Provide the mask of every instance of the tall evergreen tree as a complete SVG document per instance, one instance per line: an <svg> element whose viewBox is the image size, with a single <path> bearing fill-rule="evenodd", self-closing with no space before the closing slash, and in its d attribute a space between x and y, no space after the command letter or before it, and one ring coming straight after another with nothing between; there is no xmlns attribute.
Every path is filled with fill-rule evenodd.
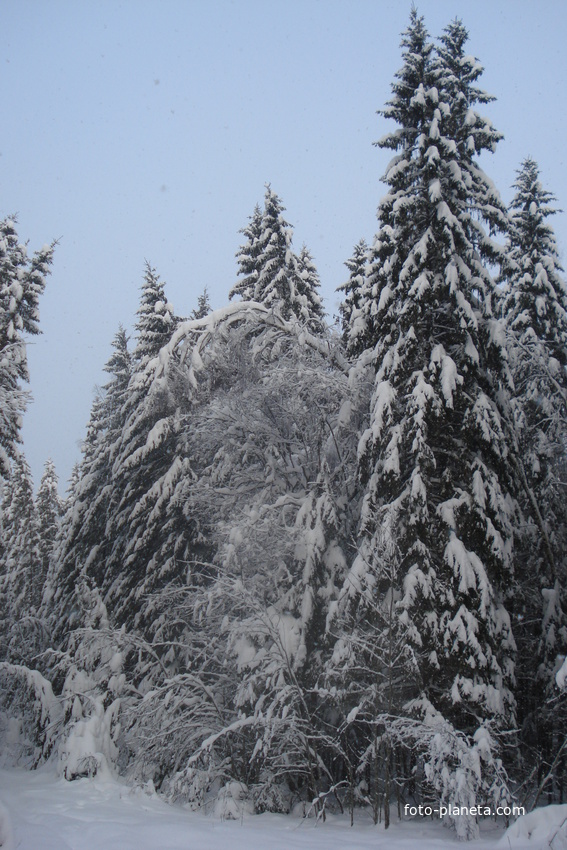
<svg viewBox="0 0 567 850"><path fill-rule="evenodd" d="M472 733L481 722L492 720L505 726L513 715L513 638L503 596L512 571L511 553L515 479L500 413L501 397L506 388L507 370L492 312L495 286L486 263L493 258L493 246L480 224L505 217L502 206L474 158L480 151L493 149L499 135L474 113L474 104L484 100L473 85L483 69L462 51L467 31L457 22L448 27L436 59L422 19L413 10L408 30L403 35L404 64L393 86L393 96L383 114L400 125L378 144L397 152L384 177L390 189L379 206L380 233L374 255L374 273L380 267L378 302L366 304L376 374L369 426L360 441L360 471L366 486L359 552L349 578L354 587L372 587L376 593L394 593L398 622L406 631L408 644L419 659L419 678L414 678L416 705L430 705L463 732ZM453 117L459 111L465 126ZM382 551L393 553L385 563ZM392 539L383 541L385 528Z"/></svg>
<svg viewBox="0 0 567 850"><path fill-rule="evenodd" d="M521 456L524 486L521 501L525 521L518 537L514 602L518 623L516 628L521 662L518 666L519 718L522 730L522 750L531 762L540 762L539 772L547 772L557 755L557 741L565 735L566 719L559 705L550 706L549 700L554 698L555 676L559 661L567 652L567 626L564 588L566 571L567 517L562 476L567 438L567 291L559 261L554 233L549 220L554 213L552 194L542 187L538 165L530 157L523 162L514 185L516 192L510 207L511 216L502 311L506 325L511 368L514 381L514 427ZM548 791L555 785L556 799L563 799L556 777ZM564 760L556 764L556 775L564 775Z"/></svg>
<svg viewBox="0 0 567 850"><path fill-rule="evenodd" d="M164 286L155 271L147 265L136 328L137 339L132 358L133 368L121 412L123 416L121 433L113 449L112 483L107 532L112 544L101 581L104 600L111 615L117 623L130 625L139 621L144 607L151 624L154 615L149 613L150 595L181 575L184 569L178 561L185 559L189 530L179 505L176 511L171 503L177 482L191 471L187 458L177 454L180 425L180 400L174 374L171 382L166 378L154 380L156 372L160 367L158 355L171 338L177 325L171 304L167 301ZM179 533L172 534L172 523Z"/></svg>
<svg viewBox="0 0 567 850"><path fill-rule="evenodd" d="M255 290L255 300L267 305L279 308L286 319L294 310L296 299L296 265L292 250L292 229L283 217L284 208L279 197L267 185L265 196L261 233L258 240L261 251L259 272Z"/></svg>
<svg viewBox="0 0 567 850"><path fill-rule="evenodd" d="M365 240L361 239L354 248L352 257L345 262L349 273L348 281L340 286L337 291L344 292L344 299L339 308L341 316L342 340L350 354L358 353L361 346L358 339L362 330L360 316L360 309L364 297L363 292L365 285L365 275L368 258L368 247Z"/></svg>
<svg viewBox="0 0 567 850"><path fill-rule="evenodd" d="M64 645L72 630L83 626L82 586L102 586L114 541L108 529L117 496L113 484L113 464L122 432L127 391L132 369L126 332L121 326L113 339L113 351L105 368L110 377L109 381L99 390L93 404L83 447L81 464L74 473L55 545L44 593L43 606L44 615L49 620L53 640L56 646Z"/></svg>
<svg viewBox="0 0 567 850"><path fill-rule="evenodd" d="M45 278L52 260L54 246L46 247L28 257L26 247L18 242L14 218L7 218L0 222L0 477L9 474L9 459L15 457L22 417L27 397L21 383L28 381L27 357L24 336L39 334L38 320L39 316L38 303L45 286Z"/></svg>
<svg viewBox="0 0 567 850"><path fill-rule="evenodd" d="M551 204L554 200L553 195L542 187L537 164L528 158L520 170L515 184L516 194L511 204L511 225L508 242L505 294L502 303L502 311L507 329L515 391L514 407L522 454L530 486L535 488L537 502L548 523L546 538L551 536L550 527L559 527L562 523L553 514L559 503L554 463L563 457L565 446L565 415L567 400L567 288L563 279L553 230L548 220L555 212ZM552 552L542 553L549 581L555 579L554 556Z"/></svg>
<svg viewBox="0 0 567 850"><path fill-rule="evenodd" d="M29 658L28 653L33 656L34 650L27 625L36 615L42 592L42 577L37 516L34 502L33 487L30 469L23 455L17 455L13 461L11 477L4 487L2 507L2 521L3 541L0 565L0 597L2 601L2 617L1 636L3 645L2 654L4 659L20 662Z"/></svg>
<svg viewBox="0 0 567 850"><path fill-rule="evenodd" d="M50 562L53 552L63 507L58 492L58 480L53 461L49 458L45 464L44 470L37 493L35 501L38 525L39 545L39 556L41 576L40 584L43 589L49 570Z"/></svg>
<svg viewBox="0 0 567 850"><path fill-rule="evenodd" d="M134 360L138 364L138 371L152 359L158 355L160 350L170 339L177 322L172 306L167 300L164 286L154 268L146 262L140 305L137 312L138 318L136 325L136 345L133 356Z"/></svg>
<svg viewBox="0 0 567 850"><path fill-rule="evenodd" d="M296 260L297 270L297 292L298 308L294 311L299 318L308 323L312 331L321 332L323 328L322 320L324 313L322 302L318 293L320 286L320 279L311 254L304 244Z"/></svg>

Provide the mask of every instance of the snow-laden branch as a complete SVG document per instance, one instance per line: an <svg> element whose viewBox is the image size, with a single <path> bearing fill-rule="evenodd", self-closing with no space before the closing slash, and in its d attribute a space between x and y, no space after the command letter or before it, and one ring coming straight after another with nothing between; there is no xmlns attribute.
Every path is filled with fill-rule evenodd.
<svg viewBox="0 0 567 850"><path fill-rule="evenodd" d="M206 349L217 334L224 334L233 326L248 320L254 320L256 327L261 326L275 330L285 336L296 339L298 343L314 350L345 374L349 373L350 365L337 346L333 346L330 340L319 337L313 334L303 325L296 321L285 320L277 311L262 304L251 301L244 301L222 307L201 319L184 321L180 324L168 344L162 350L159 355L160 367L155 371L158 378L175 352L180 356L181 362L187 362L189 366L189 378L192 385L197 388L196 374L203 369L203 357Z"/></svg>

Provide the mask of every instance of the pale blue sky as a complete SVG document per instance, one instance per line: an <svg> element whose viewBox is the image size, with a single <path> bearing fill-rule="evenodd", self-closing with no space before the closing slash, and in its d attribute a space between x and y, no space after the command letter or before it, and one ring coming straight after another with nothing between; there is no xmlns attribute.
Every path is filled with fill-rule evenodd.
<svg viewBox="0 0 567 850"><path fill-rule="evenodd" d="M47 456L54 458L64 488L89 416L94 385L104 381L103 369L118 322L133 327L146 258L159 270L177 314L188 315L206 284L214 307L225 305L236 274L235 253L242 240L240 233L268 181L281 197L295 231L295 248L306 242L319 269L327 310L336 313L336 287L345 280L344 262L361 236L370 241L376 229L376 207L385 190L380 181L389 155L371 146L390 126L376 113L389 97L391 80L401 63L400 33L407 25L411 3L380 0L204 0L1 0L0 58L3 125L0 137L0 218L17 211L19 235L34 249L60 237L41 312L42 336L29 347L33 402L24 425L25 450L37 482ZM562 0L467 0L425 0L417 5L434 37L457 15L470 31L469 49L486 67L481 84L498 99L484 110L506 139L484 166L507 202L520 160L529 154L539 162L544 183L567 209L566 143L567 139L567 4ZM562 255L567 251L566 215L558 215L554 222Z"/></svg>

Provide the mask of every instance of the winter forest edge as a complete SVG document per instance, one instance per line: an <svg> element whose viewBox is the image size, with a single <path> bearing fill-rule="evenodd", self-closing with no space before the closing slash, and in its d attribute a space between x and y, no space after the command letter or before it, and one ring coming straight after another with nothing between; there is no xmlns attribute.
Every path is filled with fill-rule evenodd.
<svg viewBox="0 0 567 850"><path fill-rule="evenodd" d="M206 289L188 320L176 316L155 268L146 263L133 345L120 327L105 369L109 378L94 399L82 455L64 501L59 498L55 468L48 462L36 495L19 439L27 392L26 338L40 332L38 307L57 245L28 256L11 217L0 222L0 730L4 762L34 768L51 760L67 780L110 770L198 808L287 812L300 805L322 817L327 809L356 813L363 806L384 826L410 802L462 807L563 803L567 796L567 625L565 613L566 513L567 292L550 219L555 198L540 183L538 165L529 157L520 165L509 209L479 164L480 154L494 151L501 135L476 109L493 99L476 86L483 69L467 52L467 29L455 20L433 41L415 9L402 39L402 63L383 111L394 127L377 145L392 152L374 242L357 244L348 262L338 326L328 327L319 293L319 276L306 246L296 253L282 202L269 184L242 233L237 279L226 307L211 312ZM462 839L478 837L478 816L463 813L448 818Z"/></svg>

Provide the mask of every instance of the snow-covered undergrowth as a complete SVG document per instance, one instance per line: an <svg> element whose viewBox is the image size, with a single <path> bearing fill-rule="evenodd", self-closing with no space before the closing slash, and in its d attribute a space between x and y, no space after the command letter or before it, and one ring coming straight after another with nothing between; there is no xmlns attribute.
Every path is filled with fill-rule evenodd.
<svg viewBox="0 0 567 850"><path fill-rule="evenodd" d="M155 793L132 788L110 777L68 781L57 777L53 769L47 766L31 772L19 769L0 770L0 847L4 850L148 850L247 850L384 850L407 850L418 847L422 850L440 850L460 845L455 833L433 820L394 821L389 830L374 826L369 818L359 817L351 829L348 817L329 816L324 823L290 816L269 814L231 819L208 816L164 803ZM479 839L466 844L472 850L542 850L548 848L559 850L567 847L567 806L549 806L518 820L506 833L491 823L484 823Z"/></svg>
<svg viewBox="0 0 567 850"><path fill-rule="evenodd" d="M502 850L507 846L516 847L544 848L552 850L567 850L567 805L551 805L536 810L518 819L508 830L501 843Z"/></svg>

